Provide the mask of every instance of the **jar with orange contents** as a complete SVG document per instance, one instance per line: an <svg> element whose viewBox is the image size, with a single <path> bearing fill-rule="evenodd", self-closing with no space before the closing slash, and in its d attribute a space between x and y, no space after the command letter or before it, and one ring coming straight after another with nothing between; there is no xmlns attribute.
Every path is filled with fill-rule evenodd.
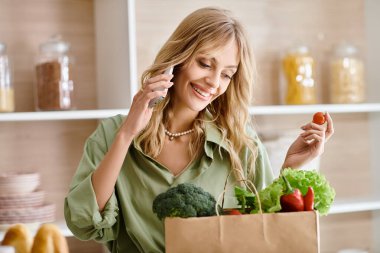
<svg viewBox="0 0 380 253"><path fill-rule="evenodd" d="M282 84L282 103L287 104L295 105L308 104L314 104L317 102L316 93L315 70L315 61L309 50L308 46L298 46L292 48L288 50L282 60L282 73L284 81Z"/></svg>

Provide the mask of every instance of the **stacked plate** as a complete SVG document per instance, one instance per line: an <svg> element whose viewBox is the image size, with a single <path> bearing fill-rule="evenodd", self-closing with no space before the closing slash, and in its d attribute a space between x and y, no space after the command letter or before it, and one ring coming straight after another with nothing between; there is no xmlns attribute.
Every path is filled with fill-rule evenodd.
<svg viewBox="0 0 380 253"><path fill-rule="evenodd" d="M0 174L0 194L2 195L15 194L23 194L27 193L32 192L39 186L40 181L40 177L38 173L30 172L32 173L6 173Z"/></svg>
<svg viewBox="0 0 380 253"><path fill-rule="evenodd" d="M37 189L40 183L40 174L33 172L30 173L10 173L0 174L0 226L3 228L15 223L42 223L54 221L55 208L54 204L44 204L45 192Z"/></svg>
<svg viewBox="0 0 380 253"><path fill-rule="evenodd" d="M6 194L0 193L0 210L3 209L21 208L24 207L33 207L40 206L44 203L45 192L40 190L36 190L36 191L23 194Z"/></svg>

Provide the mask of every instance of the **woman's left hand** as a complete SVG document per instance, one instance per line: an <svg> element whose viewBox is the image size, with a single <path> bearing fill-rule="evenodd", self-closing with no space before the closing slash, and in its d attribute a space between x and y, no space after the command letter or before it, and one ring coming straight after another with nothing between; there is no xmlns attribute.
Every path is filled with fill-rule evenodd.
<svg viewBox="0 0 380 253"><path fill-rule="evenodd" d="M309 162L315 158L321 155L324 151L324 146L326 142L330 139L334 132L333 123L331 116L326 112L325 117L327 121L327 126L321 125L311 122L301 127L302 130L304 130L292 144L289 148L284 161L283 168L290 167L296 169Z"/></svg>

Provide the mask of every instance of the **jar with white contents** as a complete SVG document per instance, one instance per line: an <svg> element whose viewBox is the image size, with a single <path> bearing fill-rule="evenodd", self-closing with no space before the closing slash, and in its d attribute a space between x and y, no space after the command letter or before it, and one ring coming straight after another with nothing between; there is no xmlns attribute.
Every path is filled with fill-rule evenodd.
<svg viewBox="0 0 380 253"><path fill-rule="evenodd" d="M355 46L345 43L334 47L332 57L331 57L329 66L330 70L330 99L331 103L360 103L365 101L366 88L364 63L360 55L358 50Z"/></svg>

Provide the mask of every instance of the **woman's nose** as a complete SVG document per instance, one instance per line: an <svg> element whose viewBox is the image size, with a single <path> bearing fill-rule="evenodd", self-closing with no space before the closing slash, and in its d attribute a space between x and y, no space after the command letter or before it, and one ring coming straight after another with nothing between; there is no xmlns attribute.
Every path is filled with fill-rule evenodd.
<svg viewBox="0 0 380 253"><path fill-rule="evenodd" d="M210 74L210 75L206 77L206 81L208 85L215 89L217 89L219 87L220 83L220 74L219 74L215 72L211 73Z"/></svg>

